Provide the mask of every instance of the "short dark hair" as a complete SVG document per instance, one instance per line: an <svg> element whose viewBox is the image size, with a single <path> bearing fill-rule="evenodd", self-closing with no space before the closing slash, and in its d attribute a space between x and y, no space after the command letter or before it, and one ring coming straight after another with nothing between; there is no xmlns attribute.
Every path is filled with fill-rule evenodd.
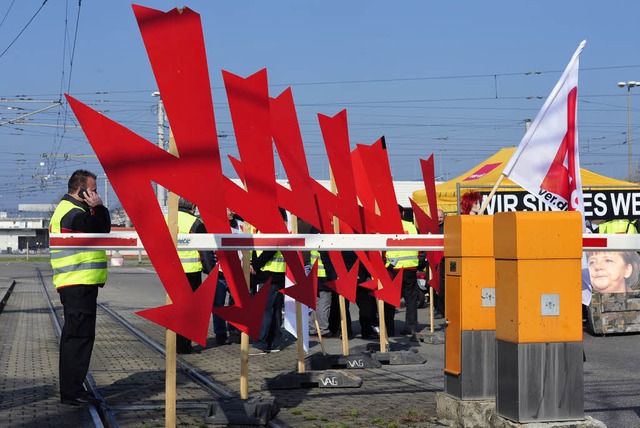
<svg viewBox="0 0 640 428"><path fill-rule="evenodd" d="M73 172L68 182L68 192L73 193L79 188L85 186L88 178L96 179L97 177L95 174L87 170L80 169Z"/></svg>
<svg viewBox="0 0 640 428"><path fill-rule="evenodd" d="M180 208L191 210L193 209L195 205L190 201L184 198L180 197L179 199L178 206Z"/></svg>

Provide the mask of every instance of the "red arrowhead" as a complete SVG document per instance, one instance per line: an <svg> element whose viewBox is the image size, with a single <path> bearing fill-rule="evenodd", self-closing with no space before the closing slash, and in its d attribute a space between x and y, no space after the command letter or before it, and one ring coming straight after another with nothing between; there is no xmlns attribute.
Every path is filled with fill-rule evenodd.
<svg viewBox="0 0 640 428"><path fill-rule="evenodd" d="M381 289L376 290L372 293L376 298L384 301L396 307L400 307L401 292L402 282L402 272L399 272L392 281L388 274L379 276L383 285Z"/></svg>
<svg viewBox="0 0 640 428"><path fill-rule="evenodd" d="M376 251L370 251L368 254L368 259L371 265L367 267L373 278L377 278L383 287L373 292L374 297L382 300L396 307L400 306L402 276L400 273L392 280L383 260L382 255Z"/></svg>
<svg viewBox="0 0 640 428"><path fill-rule="evenodd" d="M212 312L221 317L255 340L259 339L262 320L262 315L264 312L271 284L271 279L269 279L252 298L243 300L243 307L238 304L230 306L217 307L213 308Z"/></svg>
<svg viewBox="0 0 640 428"><path fill-rule="evenodd" d="M289 272L293 278L294 285L288 287L279 291L286 295L314 310L316 310L317 304L317 278L318 264L314 263L308 277L305 273L303 269L300 273L298 268L299 264L291 263L287 260L287 252L282 253L285 258ZM294 252L294 257L298 258L296 254Z"/></svg>
<svg viewBox="0 0 640 428"><path fill-rule="evenodd" d="M358 260L350 270L347 269L341 254L338 252L329 252L330 257L338 278L332 283L325 284L333 289L339 294L343 296L352 303L356 303L356 295L358 272L360 263Z"/></svg>
<svg viewBox="0 0 640 428"><path fill-rule="evenodd" d="M191 339L201 345L206 346L209 322L217 282L218 272L217 267L192 294L184 297L180 300L161 307L153 308L137 312L137 314L151 321L177 333Z"/></svg>
<svg viewBox="0 0 640 428"><path fill-rule="evenodd" d="M437 292L435 293L440 293L440 287L441 289L440 280L441 276L440 269L442 268L441 263L445 253L438 251L439 252L429 251L427 254L427 260L431 269L432 275L432 279L428 281L429 285Z"/></svg>

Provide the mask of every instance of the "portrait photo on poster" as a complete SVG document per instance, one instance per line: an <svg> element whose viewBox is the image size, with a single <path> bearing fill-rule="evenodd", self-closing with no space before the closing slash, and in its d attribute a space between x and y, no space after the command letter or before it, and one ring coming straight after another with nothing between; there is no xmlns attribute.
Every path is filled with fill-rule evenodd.
<svg viewBox="0 0 640 428"><path fill-rule="evenodd" d="M640 272L640 257L637 252L631 251L594 251L590 252L586 252L587 266L583 276L589 280L589 284L593 292L606 293L620 293L636 291L640 288L638 279Z"/></svg>

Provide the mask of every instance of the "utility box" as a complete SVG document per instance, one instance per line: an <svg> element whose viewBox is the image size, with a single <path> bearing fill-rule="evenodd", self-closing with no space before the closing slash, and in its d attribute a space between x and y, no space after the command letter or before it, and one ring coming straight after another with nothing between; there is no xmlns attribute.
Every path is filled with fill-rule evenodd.
<svg viewBox="0 0 640 428"><path fill-rule="evenodd" d="M445 304L446 324L445 341L445 393L462 400L495 399L495 263L493 251L493 216L481 216L461 215L447 217L444 234L445 276L446 299Z"/></svg>
<svg viewBox="0 0 640 428"><path fill-rule="evenodd" d="M507 212L494 215L494 244L496 263L496 349L497 375L496 410L499 415L519 423L575 420L584 418L583 355L581 299L582 218L579 212Z"/></svg>

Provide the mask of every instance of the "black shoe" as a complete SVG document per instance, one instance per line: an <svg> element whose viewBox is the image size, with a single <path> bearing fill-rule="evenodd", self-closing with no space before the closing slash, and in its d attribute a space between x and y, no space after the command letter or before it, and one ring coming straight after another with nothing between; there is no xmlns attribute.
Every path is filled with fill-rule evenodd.
<svg viewBox="0 0 640 428"><path fill-rule="evenodd" d="M182 355L187 354L191 354L193 353L193 349L192 348L190 349L178 349L176 350L177 354L181 354Z"/></svg>
<svg viewBox="0 0 640 428"><path fill-rule="evenodd" d="M352 332L350 333L348 333L348 340L351 340L355 338L355 334ZM339 339L343 340L342 339L342 334L340 334Z"/></svg>
<svg viewBox="0 0 640 428"><path fill-rule="evenodd" d="M400 335L406 336L410 336L414 334L414 332L407 329L405 329L400 332Z"/></svg>
<svg viewBox="0 0 640 428"><path fill-rule="evenodd" d="M409 339L410 342L419 343L420 341L420 340L417 335L417 334L413 333Z"/></svg>
<svg viewBox="0 0 640 428"><path fill-rule="evenodd" d="M221 334L217 334L216 337L216 345L220 346L228 344L227 338L227 334L223 334L225 333Z"/></svg>
<svg viewBox="0 0 640 428"><path fill-rule="evenodd" d="M363 340L379 340L380 338L379 334L375 332L371 332L373 333L363 334L361 335Z"/></svg>
<svg viewBox="0 0 640 428"><path fill-rule="evenodd" d="M235 330L235 331L229 333L228 341L228 344L240 344L241 342L241 334L239 331Z"/></svg>
<svg viewBox="0 0 640 428"><path fill-rule="evenodd" d="M87 395L87 396L73 398L61 399L62 404L71 406L76 407L80 407L85 406L91 404L98 404L102 401L95 397Z"/></svg>

